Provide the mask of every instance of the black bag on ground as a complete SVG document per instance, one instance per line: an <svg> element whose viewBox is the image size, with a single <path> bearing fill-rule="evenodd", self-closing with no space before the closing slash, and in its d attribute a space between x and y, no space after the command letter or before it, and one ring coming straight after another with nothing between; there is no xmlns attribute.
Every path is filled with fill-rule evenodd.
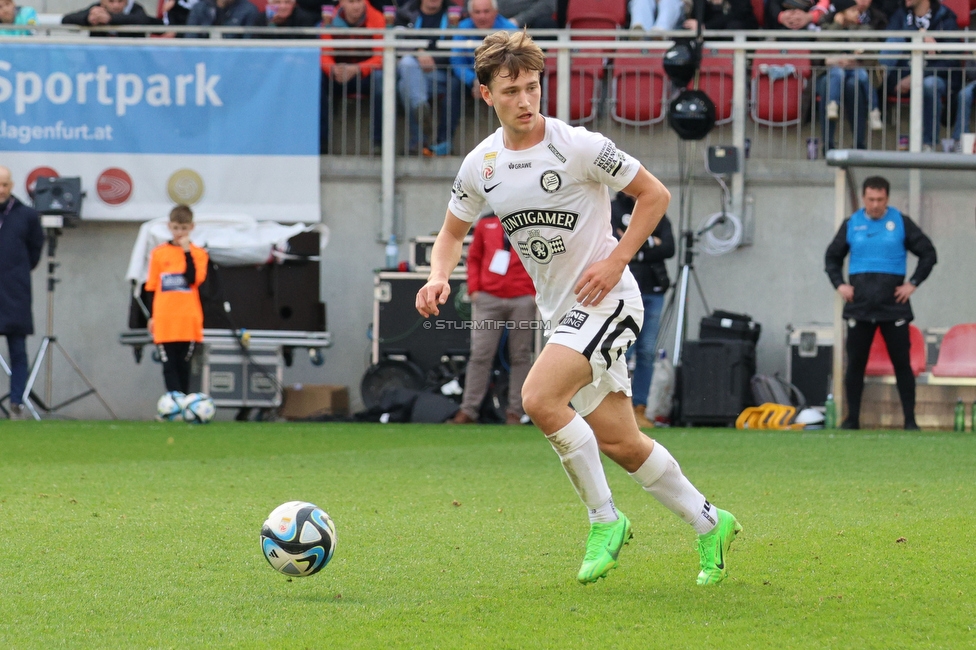
<svg viewBox="0 0 976 650"><path fill-rule="evenodd" d="M716 310L712 314L701 319L699 336L701 340L725 339L750 341L757 344L761 331L761 325L748 315Z"/></svg>
<svg viewBox="0 0 976 650"><path fill-rule="evenodd" d="M782 378L778 372L772 376L757 374L752 377L750 384L753 397L756 404L760 405L770 403L792 406L796 408L797 412L801 411L807 407L807 401L801 390L791 383Z"/></svg>

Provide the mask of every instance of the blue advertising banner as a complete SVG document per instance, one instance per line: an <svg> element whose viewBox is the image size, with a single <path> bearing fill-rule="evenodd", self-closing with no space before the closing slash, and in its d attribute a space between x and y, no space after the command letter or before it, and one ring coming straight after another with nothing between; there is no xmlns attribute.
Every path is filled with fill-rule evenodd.
<svg viewBox="0 0 976 650"><path fill-rule="evenodd" d="M27 43L1 46L0 53L0 137L3 150L32 151L279 155L317 155L318 139L319 54L315 49L265 48L56 46Z"/></svg>

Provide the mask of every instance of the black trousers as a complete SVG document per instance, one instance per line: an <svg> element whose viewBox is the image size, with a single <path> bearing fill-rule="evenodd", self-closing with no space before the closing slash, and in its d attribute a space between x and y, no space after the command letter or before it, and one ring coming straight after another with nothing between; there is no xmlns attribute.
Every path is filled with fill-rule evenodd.
<svg viewBox="0 0 976 650"><path fill-rule="evenodd" d="M195 342L170 342L157 345L163 368L164 380L167 392L178 391L185 394L189 393L190 381L191 361L195 348Z"/></svg>
<svg viewBox="0 0 976 650"><path fill-rule="evenodd" d="M846 346L848 363L845 379L845 386L848 402L848 420L858 424L864 384L864 374L876 329L880 329L888 350L895 372L896 382L906 424L916 422L914 417L916 394L916 387L910 359L910 340L909 323L905 321L874 322L868 321L854 321L854 326L848 325Z"/></svg>

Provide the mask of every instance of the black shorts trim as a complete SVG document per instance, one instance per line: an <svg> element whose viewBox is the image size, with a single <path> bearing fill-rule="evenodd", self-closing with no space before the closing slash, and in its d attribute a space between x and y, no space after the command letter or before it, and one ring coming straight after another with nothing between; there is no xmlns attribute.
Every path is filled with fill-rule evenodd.
<svg viewBox="0 0 976 650"><path fill-rule="evenodd" d="M582 353L587 360L590 360L594 352L600 344L610 326L622 311L624 304L624 300L618 300L618 304L614 312L606 319L597 333L584 349Z"/></svg>

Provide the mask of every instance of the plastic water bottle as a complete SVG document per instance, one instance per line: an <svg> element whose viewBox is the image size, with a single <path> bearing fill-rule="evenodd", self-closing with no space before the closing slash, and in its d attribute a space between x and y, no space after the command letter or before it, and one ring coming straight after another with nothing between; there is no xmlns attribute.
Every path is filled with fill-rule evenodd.
<svg viewBox="0 0 976 650"><path fill-rule="evenodd" d="M395 234L391 234L385 250L386 260L386 268L392 270L396 270L399 258L398 247Z"/></svg>
<svg viewBox="0 0 976 650"><path fill-rule="evenodd" d="M954 411L954 423L953 432L965 432L965 409L962 398L958 398Z"/></svg>
<svg viewBox="0 0 976 650"><path fill-rule="evenodd" d="M836 405L832 393L827 396L825 403L824 428L827 429L835 429L837 424Z"/></svg>

